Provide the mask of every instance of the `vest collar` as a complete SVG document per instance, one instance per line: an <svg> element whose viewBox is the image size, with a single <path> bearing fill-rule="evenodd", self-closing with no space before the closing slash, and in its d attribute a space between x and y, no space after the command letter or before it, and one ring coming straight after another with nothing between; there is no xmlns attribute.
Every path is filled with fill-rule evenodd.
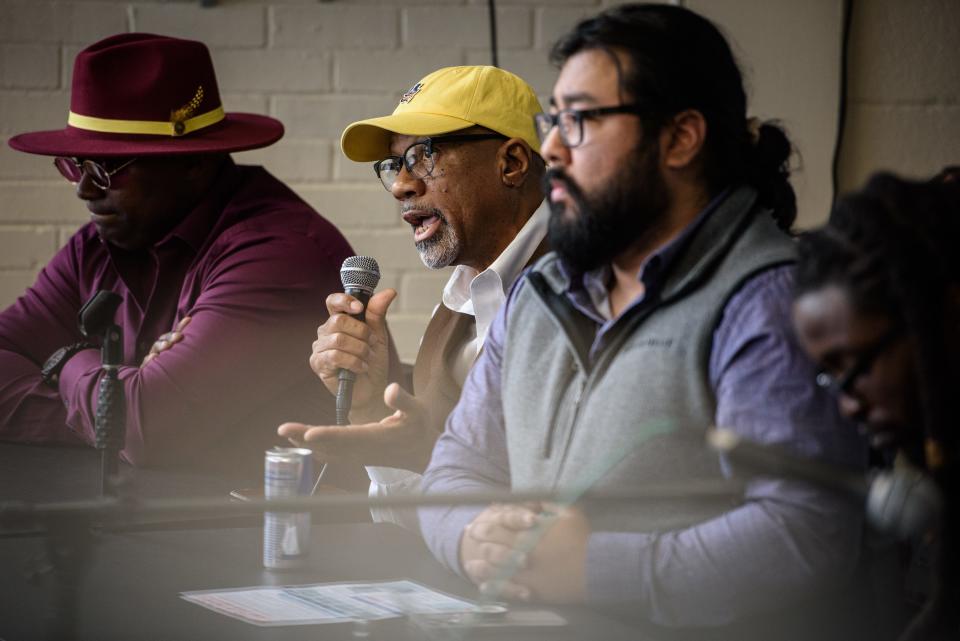
<svg viewBox="0 0 960 641"><path fill-rule="evenodd" d="M667 268L668 272L665 276L660 294L661 300L668 300L683 293L707 277L728 253L732 245L756 216L766 214L756 209L757 192L753 187L741 186L732 190L688 240Z"/></svg>
<svg viewBox="0 0 960 641"><path fill-rule="evenodd" d="M745 185L730 189L728 194L704 220L698 219L690 224L695 227L689 236L683 238L683 245L664 267L666 271L660 290L660 298L667 299L680 294L698 282L716 266L755 215L762 215L756 208L757 193L754 188ZM549 286L558 295L570 290L573 274L564 267L554 251L536 262L535 269L542 272Z"/></svg>

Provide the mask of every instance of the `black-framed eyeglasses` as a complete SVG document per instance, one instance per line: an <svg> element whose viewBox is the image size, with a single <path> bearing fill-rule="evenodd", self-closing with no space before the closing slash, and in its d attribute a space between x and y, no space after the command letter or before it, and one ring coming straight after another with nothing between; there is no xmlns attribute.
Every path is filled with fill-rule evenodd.
<svg viewBox="0 0 960 641"><path fill-rule="evenodd" d="M107 168L100 162L92 160L61 156L54 159L54 165L67 180L75 184L80 182L84 173L88 174L95 186L103 190L109 189L111 185L111 178L137 160L136 157L125 160L121 159L121 163L112 169Z"/></svg>
<svg viewBox="0 0 960 641"><path fill-rule="evenodd" d="M538 136L542 143L554 127L558 127L561 140L565 147L572 148L578 146L583 143L583 122L585 118L595 118L615 114L632 114L639 115L643 113L640 105L634 104L610 106L583 110L571 109L560 110L555 113L539 113L534 116L534 121Z"/></svg>
<svg viewBox="0 0 960 641"><path fill-rule="evenodd" d="M858 379L870 371L878 357L886 351L902 335L902 325L894 325L873 344L859 355L851 367L841 374L836 376L824 371L819 372L816 377L816 382L819 387L829 390L836 395L849 393Z"/></svg>
<svg viewBox="0 0 960 641"><path fill-rule="evenodd" d="M435 166L435 154L434 145L441 143L469 142L494 139L507 139L501 134L492 133L488 134L464 134L444 136L436 136L415 142L406 148L401 156L390 156L374 163L374 170L386 190L391 191L394 184L401 170L405 168L411 176L421 179L431 176Z"/></svg>

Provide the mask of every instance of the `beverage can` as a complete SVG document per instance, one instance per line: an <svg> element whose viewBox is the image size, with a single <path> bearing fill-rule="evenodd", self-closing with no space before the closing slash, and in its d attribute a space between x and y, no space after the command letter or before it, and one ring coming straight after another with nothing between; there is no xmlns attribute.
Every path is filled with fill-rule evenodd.
<svg viewBox="0 0 960 641"><path fill-rule="evenodd" d="M304 567L309 551L311 513L264 512L263 561L264 567L274 569L286 569ZM275 447L265 452L264 494L266 499L277 498L288 498L312 493L312 454L309 449Z"/></svg>

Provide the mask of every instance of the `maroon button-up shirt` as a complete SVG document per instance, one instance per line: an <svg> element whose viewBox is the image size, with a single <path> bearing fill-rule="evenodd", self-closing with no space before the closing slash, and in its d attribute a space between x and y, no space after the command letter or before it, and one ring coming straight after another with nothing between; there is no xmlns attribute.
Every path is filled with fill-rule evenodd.
<svg viewBox="0 0 960 641"><path fill-rule="evenodd" d="M309 348L317 326L326 320L325 296L340 289L339 266L353 251L337 229L261 167L238 167L229 161L206 199L165 237L146 251L126 252L101 241L92 223L83 226L44 268L33 286L0 316L0 436L2 440L41 443L93 443L100 351L84 350L70 359L61 372L58 391L41 382L40 367L57 348L82 340L77 327L78 308L99 289L112 290L124 298L115 318L124 331L124 363L120 371L127 402L125 459L135 464L187 464L214 460L231 465L262 462L262 448L276 441L276 425L287 420L334 423L332 398L308 367ZM188 314L192 318L182 341L144 367L138 366L154 341Z"/></svg>

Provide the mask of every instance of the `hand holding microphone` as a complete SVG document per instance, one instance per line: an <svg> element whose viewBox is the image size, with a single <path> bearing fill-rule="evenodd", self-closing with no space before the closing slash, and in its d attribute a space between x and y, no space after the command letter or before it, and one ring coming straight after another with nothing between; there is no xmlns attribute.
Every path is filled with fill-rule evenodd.
<svg viewBox="0 0 960 641"><path fill-rule="evenodd" d="M352 387L352 409L358 421L377 421L392 412L382 404L383 392L388 382L389 362L389 340L385 318L388 307L398 294L392 288L372 295L379 278L379 270L374 259L363 257L350 257L345 262L340 274L346 291L329 295L326 301L329 319L318 328L310 359L311 367L331 393L336 395L340 389L341 372L345 372L345 378L355 377Z"/></svg>
<svg viewBox="0 0 960 641"><path fill-rule="evenodd" d="M299 446L310 447L321 461L350 460L368 465L395 467L421 471L425 468L442 425L438 425L426 406L396 383L387 387L390 363L390 345L385 320L386 311L397 294L392 288L371 296L379 278L379 269L373 258L353 257L345 261L341 273L345 293L330 295L326 300L330 317L319 329L310 360L311 367L337 399L337 425L310 425L302 423L284 423L278 427L278 434Z"/></svg>

